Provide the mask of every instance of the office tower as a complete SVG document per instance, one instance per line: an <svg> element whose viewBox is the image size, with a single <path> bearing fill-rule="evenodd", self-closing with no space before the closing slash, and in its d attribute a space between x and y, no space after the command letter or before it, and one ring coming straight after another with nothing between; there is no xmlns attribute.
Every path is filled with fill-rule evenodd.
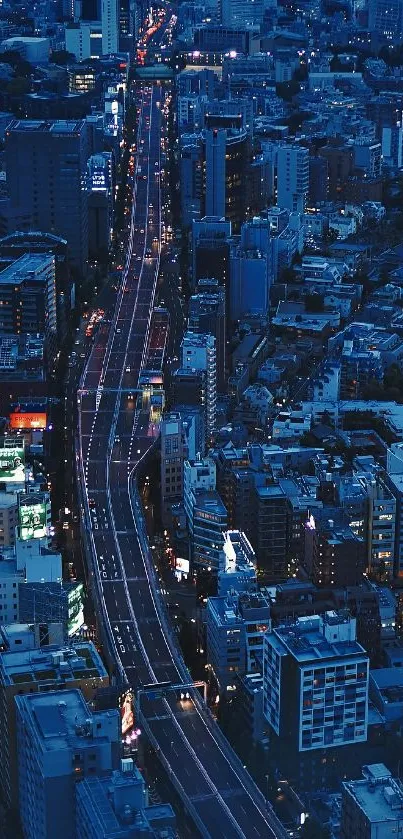
<svg viewBox="0 0 403 839"><path fill-rule="evenodd" d="M56 301L55 258L51 255L26 253L0 272L0 295L2 302L0 309L0 331L7 333L43 333L46 338L46 347L50 358L55 357L57 350L57 314Z"/></svg>
<svg viewBox="0 0 403 839"><path fill-rule="evenodd" d="M367 738L369 661L367 653L356 640L356 621L344 611L338 613L333 611L320 616L307 617L275 627L265 635L263 663L264 711L266 719L274 735L273 746L281 761L280 772L289 762L290 779L308 767L307 758L312 755L311 767L318 761L317 771L325 772L322 756L332 748L365 742ZM306 776L305 783L310 784Z"/></svg>
<svg viewBox="0 0 403 839"><path fill-rule="evenodd" d="M20 816L25 839L76 839L76 783L84 778L100 775L117 768L120 749L120 717L118 709L93 714L80 690L67 689L60 692L35 693L15 696Z"/></svg>
<svg viewBox="0 0 403 839"><path fill-rule="evenodd" d="M101 15L102 37L102 55L108 55L117 53L119 48L119 11L118 0L101 0Z"/></svg>
<svg viewBox="0 0 403 839"><path fill-rule="evenodd" d="M277 206L294 212L303 213L305 208L309 189L309 152L307 148L301 147L295 145L279 146L277 158Z"/></svg>
<svg viewBox="0 0 403 839"><path fill-rule="evenodd" d="M217 378L216 355L216 345L214 336L209 334L198 334L188 331L184 336L181 345L181 364L182 368L193 371L201 371L205 374L206 382L206 401L205 405L206 417L206 427L207 433L212 433L215 427L216 417Z"/></svg>
<svg viewBox="0 0 403 839"><path fill-rule="evenodd" d="M231 236L231 223L223 218L213 217L205 217L199 221L194 221L192 227L192 268L193 284L195 285L200 278L215 278L218 283L226 288L228 294L229 280L229 245L228 240Z"/></svg>
<svg viewBox="0 0 403 839"><path fill-rule="evenodd" d="M356 535L348 525L328 519L322 521L320 516L310 516L305 526L305 553L303 564L314 584L320 586L353 586L360 582L366 569L366 546L363 538Z"/></svg>
<svg viewBox="0 0 403 839"><path fill-rule="evenodd" d="M356 836L362 839L394 839L403 830L403 792L400 779L396 780L384 764L378 763L362 767L363 779L342 782L342 798L340 835L341 839L351 839Z"/></svg>
<svg viewBox="0 0 403 839"><path fill-rule="evenodd" d="M224 217L231 221L234 233L238 232L245 217L247 192L248 136L246 131L241 128L207 128L203 134L205 161L205 216L211 216Z"/></svg>
<svg viewBox="0 0 403 839"><path fill-rule="evenodd" d="M183 467L185 455L184 436L181 415L173 411L164 417L160 425L161 445L161 484L162 518L163 524L169 524L172 504L181 503L183 495Z"/></svg>
<svg viewBox="0 0 403 839"><path fill-rule="evenodd" d="M186 228L190 228L195 220L200 218L203 194L203 177L202 150L200 141L198 136L192 135L181 140L180 161L180 174L181 216L183 224Z"/></svg>
<svg viewBox="0 0 403 839"><path fill-rule="evenodd" d="M79 688L87 701L93 700L98 688L109 686L108 674L96 649L92 642L81 642L73 646L58 646L54 645L38 648L36 643L35 634L31 627L16 624L0 631L0 638L3 650L0 654L0 781L5 802L9 806L16 806L18 799L18 783L16 733L16 716L15 697L24 694L36 695L51 689L59 691L71 688Z"/></svg>
<svg viewBox="0 0 403 839"><path fill-rule="evenodd" d="M88 239L89 257L93 259L107 258L112 239L113 221L114 195L113 168L113 158L111 152L104 152L97 155L92 155L88 160L87 166L88 176Z"/></svg>
<svg viewBox="0 0 403 839"><path fill-rule="evenodd" d="M243 249L242 244L231 249L230 264L230 320L235 322L249 315L258 315L262 317L267 317L269 309L270 279L267 255L255 249Z"/></svg>
<svg viewBox="0 0 403 839"><path fill-rule="evenodd" d="M214 490L205 490L201 489L194 492L194 505L188 522L192 560L194 569L199 570L203 569L208 571L217 573L221 565L224 539L224 533L228 528L228 519L226 509L218 493Z"/></svg>
<svg viewBox="0 0 403 839"><path fill-rule="evenodd" d="M309 201L311 206L321 202L326 201L328 192L328 167L326 158L322 156L309 156Z"/></svg>
<svg viewBox="0 0 403 839"><path fill-rule="evenodd" d="M264 5L263 0L240 0L221 0L221 21L224 27L238 27L244 29L250 27L260 26L262 24L264 12Z"/></svg>
<svg viewBox="0 0 403 839"><path fill-rule="evenodd" d="M370 31L376 32L389 38L398 38L402 35L403 19L402 4L401 0L369 0L368 9L369 14L368 25Z"/></svg>
<svg viewBox="0 0 403 839"><path fill-rule="evenodd" d="M121 839L132 839L135 835L169 837L175 834L176 820L172 806L167 804L148 805L148 794L143 776L131 758L121 760L120 770L115 770L113 774L95 778L88 776L76 785L76 839L112 839L112 836Z"/></svg>
<svg viewBox="0 0 403 839"><path fill-rule="evenodd" d="M32 120L13 120L6 133L6 152L7 186L12 206L25 208L30 215L32 227L45 233L54 233L67 240L71 260L81 273L85 273L88 256L88 216L85 174L87 159L87 134L85 121L62 121L47 122Z"/></svg>
<svg viewBox="0 0 403 839"><path fill-rule="evenodd" d="M270 609L268 599L259 592L242 592L235 594L231 593L224 597L209 597L207 607L207 659L212 668L221 692L235 689L234 677L260 671L264 640L264 634L270 625Z"/></svg>
<svg viewBox="0 0 403 839"><path fill-rule="evenodd" d="M214 336L216 343L217 369L217 387L220 392L224 392L226 381L225 375L226 359L226 342L225 315L226 311L225 290L215 279L199 279L197 286L196 293L192 295L189 302L188 321L189 330L198 334L210 334Z"/></svg>
<svg viewBox="0 0 403 839"><path fill-rule="evenodd" d="M54 257L55 267L56 301L56 311L57 337L59 345L65 336L72 303L74 299L74 282L68 257L68 246L66 240L51 234L36 232L14 232L0 239L0 258L2 262L10 264L25 254L45 254L48 258L51 253Z"/></svg>
<svg viewBox="0 0 403 839"><path fill-rule="evenodd" d="M269 580L280 579L287 575L287 567L289 532L289 504L287 494L279 484L274 483L266 486L257 486L252 497L252 502L255 509L252 530L250 525L247 531L258 558L259 569L264 573Z"/></svg>

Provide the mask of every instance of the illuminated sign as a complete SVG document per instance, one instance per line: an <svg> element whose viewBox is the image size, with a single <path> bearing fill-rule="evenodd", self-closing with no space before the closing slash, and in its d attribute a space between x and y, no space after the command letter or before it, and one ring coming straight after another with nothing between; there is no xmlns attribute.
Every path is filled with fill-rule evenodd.
<svg viewBox="0 0 403 839"><path fill-rule="evenodd" d="M306 523L306 527L311 530L315 530L316 528L315 520L311 513L311 515L310 514L309 518Z"/></svg>
<svg viewBox="0 0 403 839"><path fill-rule="evenodd" d="M126 735L134 726L133 698L132 692L128 691L122 698L120 710L121 714L121 730L122 736Z"/></svg>
<svg viewBox="0 0 403 839"><path fill-rule="evenodd" d="M47 520L47 507L46 503L33 500L19 506L19 514L20 538L25 541L35 538L42 538L46 536L47 532L46 524Z"/></svg>
<svg viewBox="0 0 403 839"><path fill-rule="evenodd" d="M76 634L84 625L84 587L83 583L78 583L68 594L68 636L69 638Z"/></svg>
<svg viewBox="0 0 403 839"><path fill-rule="evenodd" d="M19 412L12 412L9 419L11 429L18 430L46 429L47 419L46 413L40 412L29 413Z"/></svg>
<svg viewBox="0 0 403 839"><path fill-rule="evenodd" d="M182 572L180 573L188 574L190 570L190 565L189 560L179 557L177 557L175 561L175 568L176 570Z"/></svg>
<svg viewBox="0 0 403 839"><path fill-rule="evenodd" d="M0 448L0 482L15 483L25 483L24 454L24 445L22 440L15 446L13 446Z"/></svg>

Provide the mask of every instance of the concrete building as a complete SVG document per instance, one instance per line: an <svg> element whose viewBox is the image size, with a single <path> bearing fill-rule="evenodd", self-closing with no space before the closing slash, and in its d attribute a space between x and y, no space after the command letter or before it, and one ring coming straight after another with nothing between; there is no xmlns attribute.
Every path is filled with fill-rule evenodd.
<svg viewBox="0 0 403 839"><path fill-rule="evenodd" d="M250 673L259 671L264 635L270 624L269 603L263 595L257 592L247 592L223 597L209 597L207 605L207 659L213 671L221 692L236 690L235 678Z"/></svg>
<svg viewBox="0 0 403 839"><path fill-rule="evenodd" d="M16 713L15 698L24 694L36 695L51 690L60 692L71 688L79 688L87 702L93 699L97 690L109 685L109 677L95 646L90 642L81 642L73 646L63 646L49 645L41 648L37 646L34 630L30 627L17 624L1 630L2 651L0 655L0 781L4 799L8 806L16 806L18 799L18 781L16 731Z"/></svg>
<svg viewBox="0 0 403 839"><path fill-rule="evenodd" d="M199 334L189 331L184 334L181 345L181 360L182 368L193 371L201 371L205 374L206 382L206 401L205 405L206 419L206 432L211 434L215 427L216 421L217 377L216 346L216 342L214 336L210 334Z"/></svg>
<svg viewBox="0 0 403 839"><path fill-rule="evenodd" d="M0 310L0 332L18 334L25 333L41 333L45 335L47 350L51 358L57 353L57 318L56 282L55 259L53 255L28 253L14 261L0 272L0 295L2 302Z"/></svg>
<svg viewBox="0 0 403 839"><path fill-rule="evenodd" d="M118 0L101 0L101 16L102 38L102 55L108 55L117 53L119 49L119 15Z"/></svg>
<svg viewBox="0 0 403 839"><path fill-rule="evenodd" d="M403 19L403 12L401 0L370 0L368 7L369 14L368 25L370 30L378 33L384 36L389 40L393 40L397 33L402 33Z"/></svg>
<svg viewBox="0 0 403 839"><path fill-rule="evenodd" d="M305 208L309 190L309 150L303 147L288 145L279 147L277 155L277 206L294 212L303 213Z"/></svg>
<svg viewBox="0 0 403 839"><path fill-rule="evenodd" d="M88 176L88 245L90 258L94 259L107 258L112 239L113 221L114 197L113 157L111 152L104 152L97 155L92 155L88 160L87 166Z"/></svg>
<svg viewBox="0 0 403 839"><path fill-rule="evenodd" d="M199 279L197 284L196 293L190 297L188 315L188 326L190 331L199 334L210 334L214 336L216 344L217 384L219 392L224 392L225 387L226 353L226 295L224 287L219 285L216 279Z"/></svg>
<svg viewBox="0 0 403 839"><path fill-rule="evenodd" d="M205 215L228 219L232 225L234 233L238 232L245 217L247 192L248 136L246 131L241 128L230 127L224 128L208 128L203 134L205 165Z"/></svg>
<svg viewBox="0 0 403 839"><path fill-rule="evenodd" d="M176 819L172 807L168 804L148 805L148 793L143 776L131 758L121 760L120 770L115 770L112 775L101 777L92 777L88 776L76 785L76 839L111 839L115 837L122 839L130 839L137 835L145 837L166 837L166 839L174 839L176 832Z"/></svg>
<svg viewBox="0 0 403 839"><path fill-rule="evenodd" d="M284 760L292 760L295 765L291 773L297 772L297 760L300 767L303 753L325 752L336 747L362 743L367 740L368 712L368 680L369 668L368 655L356 640L356 621L345 612L327 612L322 616L307 617L275 627L265 634L263 666L264 709L266 719L275 737L273 747L283 749Z"/></svg>
<svg viewBox="0 0 403 839"><path fill-rule="evenodd" d="M54 692L19 695L15 697L20 811L20 815L24 836L28 839L76 839L76 785L79 780L103 774L117 768L120 749L120 716L117 709L100 713L92 713L80 690L65 689L62 693Z"/></svg>
<svg viewBox="0 0 403 839"><path fill-rule="evenodd" d="M16 530L18 523L18 496L14 493L8 493L2 492L0 495L0 554L3 549L14 545L15 543Z"/></svg>
<svg viewBox="0 0 403 839"><path fill-rule="evenodd" d="M192 274L194 286L200 278L214 278L221 285L228 289L229 285L229 245L228 240L232 234L231 222L222 217L203 217L200 221L193 221L192 230Z"/></svg>
<svg viewBox="0 0 403 839"><path fill-rule="evenodd" d="M391 773L384 764L372 764L363 767L363 778L359 780L347 781L343 782L340 839L350 839L354 836L358 836L362 839L392 839L403 830L403 794L401 782L393 778Z"/></svg>
<svg viewBox="0 0 403 839"><path fill-rule="evenodd" d="M48 122L37 120L14 120L6 131L6 155L7 187L12 206L26 209L29 214L33 229L62 236L67 240L71 259L80 272L85 273L88 256L88 215L85 174L88 155L86 123L82 121L69 121L59 120Z"/></svg>
<svg viewBox="0 0 403 839"><path fill-rule="evenodd" d="M320 516L310 516L305 527L305 548L304 565L313 583L319 586L352 586L360 583L366 568L366 546L363 538L355 534L350 527L330 520L321 520Z"/></svg>
<svg viewBox="0 0 403 839"><path fill-rule="evenodd" d="M195 492L195 499L191 517L188 521L192 559L195 570L202 569L212 572L218 572L222 558L222 554L224 539L224 533L228 527L227 511L218 493L214 490L206 491L201 489Z"/></svg>
<svg viewBox="0 0 403 839"><path fill-rule="evenodd" d="M218 574L218 580L217 591L219 596L225 596L230 593L239 592L252 592L257 591L256 562L256 555L251 545L244 532L237 530L229 530L224 534L223 561Z"/></svg>
<svg viewBox="0 0 403 839"><path fill-rule="evenodd" d="M171 510L172 505L181 502L183 495L183 475L185 452L183 424L180 414L172 412L163 418L160 426L161 442L161 483L162 519L164 524L170 522Z"/></svg>

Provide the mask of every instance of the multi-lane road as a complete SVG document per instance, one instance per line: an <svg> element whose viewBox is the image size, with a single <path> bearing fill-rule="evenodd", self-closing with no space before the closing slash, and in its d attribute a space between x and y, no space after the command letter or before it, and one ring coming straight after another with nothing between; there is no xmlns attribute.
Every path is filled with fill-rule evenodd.
<svg viewBox="0 0 403 839"><path fill-rule="evenodd" d="M136 89L139 112L136 173L133 188L133 204L126 262L111 324L98 334L84 370L78 393L79 429L76 454L83 522L82 535L87 547L88 562L100 617L121 678L133 687L141 707L141 724L158 753L195 826L195 833L216 838L286 836L285 832L231 749L197 693L190 691L190 698L182 702L175 693L151 699L141 693L144 685L157 682L186 683L189 678L164 610L151 557L139 498L136 489L136 469L155 442L155 427L139 407L137 388L139 377L147 359L151 319L159 269L161 234L160 149L164 89L156 85Z"/></svg>

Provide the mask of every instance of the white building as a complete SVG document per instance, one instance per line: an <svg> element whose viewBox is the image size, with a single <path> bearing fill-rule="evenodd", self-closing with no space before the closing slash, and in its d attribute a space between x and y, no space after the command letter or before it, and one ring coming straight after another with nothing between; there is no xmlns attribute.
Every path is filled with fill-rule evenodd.
<svg viewBox="0 0 403 839"><path fill-rule="evenodd" d="M185 369L204 371L206 378L206 427L209 434L214 430L216 422L217 371L216 362L216 345L215 337L209 334L198 334L188 331L184 335L181 346L181 366Z"/></svg>
<svg viewBox="0 0 403 839"><path fill-rule="evenodd" d="M302 411L281 411L273 422L272 436L274 443L282 439L293 438L297 439L303 434L311 430L312 416L308 414Z"/></svg>
<svg viewBox="0 0 403 839"><path fill-rule="evenodd" d="M309 149L299 146L287 145L279 147L277 157L277 206L301 213L304 213L309 187Z"/></svg>

